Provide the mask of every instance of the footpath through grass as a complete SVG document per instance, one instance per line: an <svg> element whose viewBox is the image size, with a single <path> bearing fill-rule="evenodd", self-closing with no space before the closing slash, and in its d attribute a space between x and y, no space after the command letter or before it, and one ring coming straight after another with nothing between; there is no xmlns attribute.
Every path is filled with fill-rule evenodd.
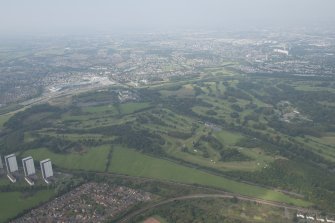
<svg viewBox="0 0 335 223"><path fill-rule="evenodd" d="M263 199L272 201L283 202L294 205L303 207L310 206L311 203L303 200L294 198L279 192L260 187L238 182L219 176L214 175L195 169L177 164L166 160L160 159L145 155L133 150L121 148L114 148L112 156L112 160L109 169L110 172L136 176L167 180L190 184L198 184L223 189L231 192Z"/></svg>

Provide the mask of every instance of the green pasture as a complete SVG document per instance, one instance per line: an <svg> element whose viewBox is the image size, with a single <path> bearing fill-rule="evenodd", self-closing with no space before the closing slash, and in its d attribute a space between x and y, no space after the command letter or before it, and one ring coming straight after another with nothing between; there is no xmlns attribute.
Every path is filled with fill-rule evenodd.
<svg viewBox="0 0 335 223"><path fill-rule="evenodd" d="M54 190L52 189L50 190L44 190L37 192L33 195L25 196L24 193L18 192L0 192L0 222L7 222L8 220L9 219L14 217L25 210L29 209L49 200L54 194Z"/></svg>
<svg viewBox="0 0 335 223"><path fill-rule="evenodd" d="M25 151L22 156L30 156L34 157L34 159L39 161L48 158L50 158L55 165L62 168L66 169L75 170L98 171L104 171L107 161L108 155L110 150L110 146L100 146L91 148L86 151L79 153L59 154L52 152L48 149L42 148L30 150Z"/></svg>
<svg viewBox="0 0 335 223"><path fill-rule="evenodd" d="M190 184L197 184L214 187L226 190L231 192L249 196L251 196L267 200L282 202L293 204L299 206L308 206L312 204L309 202L291 197L282 193L260 187L238 182L219 176L214 175L195 169L177 164L166 160L160 159L145 155L133 150L118 147L113 150L112 160L109 169L110 172L136 176L167 180Z"/></svg>

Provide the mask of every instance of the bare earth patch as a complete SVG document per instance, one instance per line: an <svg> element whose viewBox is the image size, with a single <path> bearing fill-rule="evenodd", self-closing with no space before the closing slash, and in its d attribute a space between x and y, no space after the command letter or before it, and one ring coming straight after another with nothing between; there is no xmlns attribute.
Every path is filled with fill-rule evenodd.
<svg viewBox="0 0 335 223"><path fill-rule="evenodd" d="M144 221L144 223L159 223L161 222L156 219L152 217L149 218Z"/></svg>

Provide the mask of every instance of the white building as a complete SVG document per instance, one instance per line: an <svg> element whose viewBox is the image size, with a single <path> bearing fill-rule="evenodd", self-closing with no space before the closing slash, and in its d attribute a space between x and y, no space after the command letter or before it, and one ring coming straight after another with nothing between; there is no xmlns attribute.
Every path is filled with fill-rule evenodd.
<svg viewBox="0 0 335 223"><path fill-rule="evenodd" d="M23 159L22 160L23 167L25 176L27 177L35 174L36 173L33 159L30 155L29 157L27 157Z"/></svg>
<svg viewBox="0 0 335 223"><path fill-rule="evenodd" d="M49 159L45 159L47 160L42 160L40 163L42 175L44 180L45 180L46 183L50 183L49 182L47 179L53 176L53 172L51 160Z"/></svg>
<svg viewBox="0 0 335 223"><path fill-rule="evenodd" d="M274 52L281 54L287 55L288 56L289 55L289 51L280 49L274 49Z"/></svg>
<svg viewBox="0 0 335 223"><path fill-rule="evenodd" d="M3 169L3 166L1 154L0 156L0 169Z"/></svg>
<svg viewBox="0 0 335 223"><path fill-rule="evenodd" d="M16 158L16 155L15 154L12 154L5 156L5 162L7 170L7 171L9 174L14 172L18 171L18 166Z"/></svg>
<svg viewBox="0 0 335 223"><path fill-rule="evenodd" d="M317 218L315 219L319 222L325 222L325 219L321 218Z"/></svg>
<svg viewBox="0 0 335 223"><path fill-rule="evenodd" d="M315 218L311 216L306 216L306 219L311 220L313 220L314 222Z"/></svg>
<svg viewBox="0 0 335 223"><path fill-rule="evenodd" d="M13 174L11 173L18 171L18 167L17 163L16 156L15 154L11 154L9 155L8 155L4 157L7 171L7 176L12 183L15 183L16 181L15 177L11 175Z"/></svg>
<svg viewBox="0 0 335 223"><path fill-rule="evenodd" d="M297 217L300 218L305 219L305 216L302 214L297 214Z"/></svg>

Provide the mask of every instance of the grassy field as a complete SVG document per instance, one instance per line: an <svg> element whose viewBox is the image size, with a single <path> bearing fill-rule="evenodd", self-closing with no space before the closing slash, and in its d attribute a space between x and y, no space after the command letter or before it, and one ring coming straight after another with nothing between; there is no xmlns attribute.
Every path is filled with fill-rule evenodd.
<svg viewBox="0 0 335 223"><path fill-rule="evenodd" d="M330 145L335 146L335 133L327 133L325 136L321 137L321 141L322 143Z"/></svg>
<svg viewBox="0 0 335 223"><path fill-rule="evenodd" d="M172 96L181 97L189 97L194 96L194 91L192 85L188 84L183 86L178 90L174 91L168 90L162 90L160 91L161 95L165 96L166 97Z"/></svg>
<svg viewBox="0 0 335 223"><path fill-rule="evenodd" d="M92 114L97 113L103 113L114 114L114 115L118 113L115 107L116 106L110 105L104 105L102 106L94 106L86 107L82 108L83 112L92 113Z"/></svg>
<svg viewBox="0 0 335 223"><path fill-rule="evenodd" d="M4 115L0 115L0 127L2 127L5 122L13 115L11 114L6 114Z"/></svg>
<svg viewBox="0 0 335 223"><path fill-rule="evenodd" d="M121 148L116 148L113 150L112 161L108 171L115 173L119 173L134 176L146 177L158 179L167 180L191 184L199 184L223 189L232 192L264 199L268 200L288 203L300 206L309 206L311 203L298 199L293 198L278 192L259 187L233 181L223 177L217 176L198 170L173 163L169 161L148 156L132 150Z"/></svg>
<svg viewBox="0 0 335 223"><path fill-rule="evenodd" d="M46 135L48 136L60 138L75 142L79 141L80 140L103 140L101 141L107 140L111 140L115 138L113 137L108 137L103 135L97 134L58 134L53 132L49 132L45 133L46 132L41 132L40 135ZM28 142L33 140L35 138L28 134L25 134L24 138L25 142Z"/></svg>
<svg viewBox="0 0 335 223"><path fill-rule="evenodd" d="M183 152L177 149L172 148L167 152L173 156L186 161L208 167L217 169L223 171L243 171L250 172L259 170L267 167L268 163L272 162L276 158L262 154L258 154L260 149L257 148L240 150L241 153L253 159L249 161L219 161L220 157L216 155L216 156L211 154L211 158L205 158L202 156L194 152L192 154Z"/></svg>
<svg viewBox="0 0 335 223"><path fill-rule="evenodd" d="M133 113L135 112L149 107L149 103L144 103L128 102L130 103L126 103L118 105L119 106L113 105L91 106L82 108L83 112L91 113L92 114L101 113L105 113L111 115L115 115L120 114L124 115Z"/></svg>
<svg viewBox="0 0 335 223"><path fill-rule="evenodd" d="M67 122L69 121L72 123L66 123L67 126L77 129L93 128L95 127L113 125L122 124L126 122L134 120L135 118L130 115L131 116L125 116L121 118L117 118L114 116L105 116L98 113L94 113L96 114L84 115L76 116L72 116L66 115L62 117L63 122Z"/></svg>
<svg viewBox="0 0 335 223"><path fill-rule="evenodd" d="M273 161L274 157L269 156L265 155L263 151L258 148L250 149L238 148L242 154L246 155L252 159L251 161L232 161L226 162L220 161L221 155L215 150L206 142L202 141L202 146L206 147L206 151L209 153L209 157L203 157L203 151L194 148L192 144L195 141L199 140L200 137L209 134L210 128L203 126L201 126L192 137L186 140L177 140L171 137L164 137L168 142L166 145L166 150L170 155L179 159L182 159L188 162L199 164L199 165L217 169L223 171L230 171L234 170L239 171L254 171L258 170L262 168L268 163ZM212 133L220 142L226 146L231 147L244 137L241 134L230 132L226 130L222 130L220 131ZM185 145L188 149L189 147L188 152L181 151L181 147Z"/></svg>
<svg viewBox="0 0 335 223"><path fill-rule="evenodd" d="M17 192L0 192L0 222L7 222L9 218L12 218L16 216L20 213L39 204L48 200L54 195L54 191L52 190L42 190L31 196L25 197L23 193Z"/></svg>
<svg viewBox="0 0 335 223"><path fill-rule="evenodd" d="M67 169L79 170L98 171L104 171L106 165L108 154L110 150L110 146L99 146L101 147L92 148L84 153L57 154L52 152L47 149L43 148L25 151L22 156L33 156L35 160L42 160L48 158L50 158L55 165Z"/></svg>
<svg viewBox="0 0 335 223"><path fill-rule="evenodd" d="M331 137L333 136L327 134L327 135L320 138L316 137L310 136L304 138L300 137L296 137L295 139L299 142L305 144L306 148L308 148L312 151L318 154L326 159L331 161L334 162L335 160L335 152L334 147L335 149L335 143L332 143L332 139L333 141L335 137Z"/></svg>
<svg viewBox="0 0 335 223"><path fill-rule="evenodd" d="M9 185L10 183L10 182L7 178L3 177L2 176L1 174L0 185L0 186Z"/></svg>
<svg viewBox="0 0 335 223"><path fill-rule="evenodd" d="M120 111L122 115L130 114L141 110L150 107L149 103L134 103L130 102L130 103L121 104L120 107Z"/></svg>
<svg viewBox="0 0 335 223"><path fill-rule="evenodd" d="M235 132L225 131L227 130L221 130L223 131L214 132L214 136L222 142L220 143L223 143L229 145L235 145L238 141L242 139L244 137L240 134Z"/></svg>
<svg viewBox="0 0 335 223"><path fill-rule="evenodd" d="M335 92L335 89L334 89L330 87L319 87L313 86L306 84L302 84L304 85L299 85L295 87L296 90L305 91L326 91Z"/></svg>

